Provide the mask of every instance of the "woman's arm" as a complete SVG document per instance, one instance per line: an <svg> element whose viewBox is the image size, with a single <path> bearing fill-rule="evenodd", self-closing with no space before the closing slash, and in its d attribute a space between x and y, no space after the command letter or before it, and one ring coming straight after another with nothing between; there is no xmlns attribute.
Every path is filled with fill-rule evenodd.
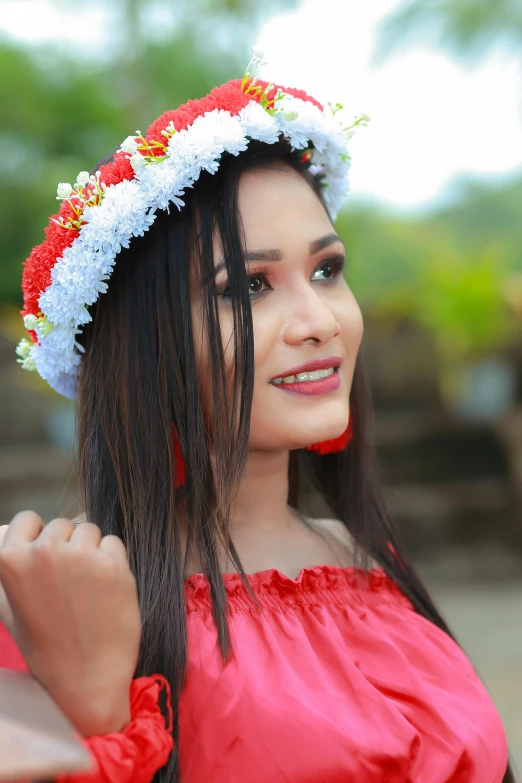
<svg viewBox="0 0 522 783"><path fill-rule="evenodd" d="M0 780L52 779L61 783L119 783L138 781L146 783L152 780L156 771L165 765L173 748L169 685L162 676L144 677L133 680L130 689L130 705L131 719L121 732L86 738L76 737L73 728L37 681L25 671L10 671L0 665L0 746ZM0 625L0 637L3 642L1 652L6 653L10 647L18 653L14 640L9 643L9 633ZM161 691L166 691L168 720L164 720L159 705ZM0 654L0 664L5 664L7 659ZM11 662L16 657L11 654Z"/></svg>
<svg viewBox="0 0 522 783"><path fill-rule="evenodd" d="M22 672L22 677L12 683L8 694L7 684L11 681L4 677L0 678L0 722L4 722L8 729L14 726L8 750L0 756L0 780L7 773L11 781L13 771L26 778L30 769L33 780L37 769L47 779L51 777L58 783L121 783L139 781L147 783L153 779L155 772L165 765L173 748L169 684L161 675L137 678L130 684L130 721L120 732L84 738L77 735L76 741L70 726L48 699L39 698L39 693L44 690L31 678L24 660L14 641L4 626L0 622L0 669ZM80 747L74 747L77 740L91 755L92 771L55 775L61 770L87 766L81 756ZM160 694L165 691L169 721L164 720L159 704ZM17 740L16 725L24 736Z"/></svg>
<svg viewBox="0 0 522 783"><path fill-rule="evenodd" d="M160 674L149 677L141 677L132 681L130 691L131 720L120 732L84 738L83 743L93 756L97 766L96 772L64 775L57 778L55 783L150 783L156 772L166 764L174 745L172 735L172 714L170 708L170 689L167 681ZM163 687L166 691L169 719L166 725L159 706L159 698Z"/></svg>
<svg viewBox="0 0 522 783"><path fill-rule="evenodd" d="M170 715L167 727L159 706L160 691L165 687L170 705L169 685L161 675L134 679L141 632L141 622L135 581L129 567L124 544L115 535L102 538L100 529L88 522L76 526L68 520L55 520L46 526L36 514L26 512L16 516L11 525L0 528L0 620L6 628L0 635L0 664L28 670L43 686L72 724L98 764L96 774L64 776L59 781L114 783L149 781L166 762L173 746Z"/></svg>
<svg viewBox="0 0 522 783"><path fill-rule="evenodd" d="M102 537L98 526L86 523L75 526L68 519L56 519L46 525L34 512L22 512L4 529L0 555L0 579L5 595L0 598L0 619L12 635L31 673L42 685L81 735L88 736L118 731L130 720L129 689L137 664L141 631L141 621L135 580L129 567L125 546L117 536Z"/></svg>

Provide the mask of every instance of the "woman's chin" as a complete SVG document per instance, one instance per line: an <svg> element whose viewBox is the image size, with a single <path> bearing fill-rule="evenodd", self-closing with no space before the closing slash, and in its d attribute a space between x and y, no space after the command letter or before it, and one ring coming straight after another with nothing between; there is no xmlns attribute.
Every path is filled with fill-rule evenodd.
<svg viewBox="0 0 522 783"><path fill-rule="evenodd" d="M297 445L291 446L292 449L306 448L315 444L336 439L344 434L348 426L349 419L348 417L339 424L326 427L320 427L313 433L308 432L298 439L299 441Z"/></svg>
<svg viewBox="0 0 522 783"><path fill-rule="evenodd" d="M271 416L269 421L265 419L256 418L251 422L250 437L250 448L268 450L293 450L304 449L315 444L336 439L343 435L346 431L349 423L349 411L344 405L342 410L337 410L335 416L319 416L312 426L309 415L305 418L301 415L293 421L294 417L277 417Z"/></svg>

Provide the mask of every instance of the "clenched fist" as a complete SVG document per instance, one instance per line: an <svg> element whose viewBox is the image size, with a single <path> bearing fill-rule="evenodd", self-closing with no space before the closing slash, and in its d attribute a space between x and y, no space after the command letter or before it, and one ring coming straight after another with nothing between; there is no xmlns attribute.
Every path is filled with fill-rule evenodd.
<svg viewBox="0 0 522 783"><path fill-rule="evenodd" d="M31 673L47 691L83 737L120 730L130 720L129 689L137 664L141 631L141 621L135 580L129 566L125 545L118 537L110 535L103 537L97 525L85 522L76 525L68 519L56 519L45 525L37 514L29 511L17 514L10 525L0 526L0 619L9 630L23 655Z"/></svg>

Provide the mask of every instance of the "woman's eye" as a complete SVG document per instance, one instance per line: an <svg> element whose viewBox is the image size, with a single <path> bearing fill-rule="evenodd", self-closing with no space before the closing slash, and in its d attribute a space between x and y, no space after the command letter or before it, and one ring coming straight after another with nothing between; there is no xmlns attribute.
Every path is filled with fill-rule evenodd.
<svg viewBox="0 0 522 783"><path fill-rule="evenodd" d="M311 279L313 281L327 281L335 279L342 274L344 263L344 255L337 258L332 258L322 262L313 273ZM248 276L248 292L251 297L255 297L271 289L268 280L272 271L267 268ZM231 298L230 290L228 287L216 293L226 300Z"/></svg>
<svg viewBox="0 0 522 783"><path fill-rule="evenodd" d="M334 278L341 273L343 267L344 259L340 258L324 262L318 269L316 269L312 276L312 280L326 280ZM320 277L316 276L320 274Z"/></svg>
<svg viewBox="0 0 522 783"><path fill-rule="evenodd" d="M318 270L316 271L321 272L325 279L331 278L334 274L333 268L331 264L327 263L326 263Z"/></svg>
<svg viewBox="0 0 522 783"><path fill-rule="evenodd" d="M262 293L266 290L271 289L267 281L268 273L256 273L248 277L248 291L250 296L255 296ZM223 299L230 299L231 297L229 287L219 292Z"/></svg>
<svg viewBox="0 0 522 783"><path fill-rule="evenodd" d="M249 278L249 293L253 294L257 294L263 291L264 278L260 275L256 275Z"/></svg>

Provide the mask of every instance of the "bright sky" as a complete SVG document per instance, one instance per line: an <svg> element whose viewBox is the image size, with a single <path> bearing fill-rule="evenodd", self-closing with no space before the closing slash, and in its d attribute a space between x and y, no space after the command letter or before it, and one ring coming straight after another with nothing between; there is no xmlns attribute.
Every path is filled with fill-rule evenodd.
<svg viewBox="0 0 522 783"><path fill-rule="evenodd" d="M321 100L343 103L349 115L367 112L372 118L368 128L361 128L352 142L353 160L351 178L353 197L375 199L396 210L421 211L452 196L451 181L460 174L501 177L522 173L522 63L499 51L472 69L459 64L443 53L427 49L408 49L376 69L371 62L378 20L399 4L399 0L303 0L298 10L268 19L252 42L263 46L268 62L260 74L279 83L303 88ZM87 4L62 3L59 14L47 0L0 0L0 28L9 36L34 42L55 41L72 44L87 56L107 44L111 33L110 8L94 0ZM165 29L170 21L153 8L147 12L152 25Z"/></svg>

